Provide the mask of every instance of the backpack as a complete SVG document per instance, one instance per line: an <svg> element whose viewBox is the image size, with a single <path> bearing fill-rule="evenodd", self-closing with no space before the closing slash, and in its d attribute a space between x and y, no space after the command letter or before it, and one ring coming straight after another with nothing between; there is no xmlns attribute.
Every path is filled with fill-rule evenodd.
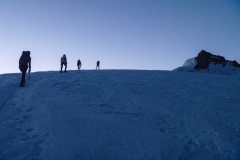
<svg viewBox="0 0 240 160"><path fill-rule="evenodd" d="M77 62L77 65L80 65L81 63L81 61L79 59Z"/></svg>
<svg viewBox="0 0 240 160"><path fill-rule="evenodd" d="M66 62L66 57L62 56L64 57L61 57L61 62Z"/></svg>
<svg viewBox="0 0 240 160"><path fill-rule="evenodd" d="M23 51L21 56L19 60L19 65L27 65L28 63L29 61L30 63L30 55L28 51Z"/></svg>

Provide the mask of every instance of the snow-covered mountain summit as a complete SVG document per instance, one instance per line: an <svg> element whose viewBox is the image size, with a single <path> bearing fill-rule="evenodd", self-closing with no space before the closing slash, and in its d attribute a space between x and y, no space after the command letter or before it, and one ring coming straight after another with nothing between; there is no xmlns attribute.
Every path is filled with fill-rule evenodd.
<svg viewBox="0 0 240 160"><path fill-rule="evenodd" d="M183 66L177 68L172 71L198 72L211 73L220 74L236 74L240 73L240 65L237 61L233 61L227 60L223 57L222 56L214 55L210 53L203 50L197 55L199 56L192 58L191 58L185 61L183 65Z"/></svg>
<svg viewBox="0 0 240 160"><path fill-rule="evenodd" d="M182 72L160 71L102 70L98 71L84 70L80 71L71 71L67 73L51 72L37 72L31 74L31 79L26 81L26 87L18 88L20 74L6 74L0 75L0 159L9 159L13 160L26 159L63 160L70 159L91 160L95 159L134 160L156 159L163 160L182 160L199 159L238 160L240 156L240 79L239 75L201 74Z"/></svg>

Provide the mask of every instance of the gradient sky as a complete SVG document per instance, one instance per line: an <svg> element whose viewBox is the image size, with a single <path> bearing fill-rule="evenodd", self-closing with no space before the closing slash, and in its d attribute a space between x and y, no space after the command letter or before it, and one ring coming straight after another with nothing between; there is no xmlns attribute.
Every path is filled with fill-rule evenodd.
<svg viewBox="0 0 240 160"><path fill-rule="evenodd" d="M27 50L31 51L32 63L32 72L38 71L59 70L60 66L60 59L63 54L66 54L68 61L68 69L72 70L77 68L77 60L80 59L83 64L82 69L95 69L96 61L100 60L101 69L130 69L163 70L171 70L181 66L185 60L196 56L201 50L205 50L213 54L224 56L227 60L236 60L240 62L240 0L10 0L0 0L0 53L1 57L0 70L0 74L5 73L19 73L18 62L22 51Z"/></svg>

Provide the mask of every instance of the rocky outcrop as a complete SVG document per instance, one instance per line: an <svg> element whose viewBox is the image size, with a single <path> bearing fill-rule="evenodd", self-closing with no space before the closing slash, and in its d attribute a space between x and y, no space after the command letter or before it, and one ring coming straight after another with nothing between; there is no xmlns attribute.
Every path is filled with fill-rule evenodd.
<svg viewBox="0 0 240 160"><path fill-rule="evenodd" d="M232 61L232 65L235 67L240 67L240 64L236 61L234 61L236 60Z"/></svg>
<svg viewBox="0 0 240 160"><path fill-rule="evenodd" d="M231 64L235 67L240 67L240 64L237 63L237 61L232 61L232 62L228 60L226 60L223 56L215 55L212 54L204 50L202 50L202 52L201 50L196 58L195 56L195 60L197 64L195 65L194 69L198 70L201 69L208 69L210 63L212 63L216 65L222 65L222 67L226 67L225 66L227 62L231 62Z"/></svg>

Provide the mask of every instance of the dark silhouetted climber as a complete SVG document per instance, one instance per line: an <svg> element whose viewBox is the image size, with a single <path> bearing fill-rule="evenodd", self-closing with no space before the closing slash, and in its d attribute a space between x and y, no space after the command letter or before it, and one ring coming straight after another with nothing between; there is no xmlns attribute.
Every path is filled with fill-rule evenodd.
<svg viewBox="0 0 240 160"><path fill-rule="evenodd" d="M96 70L99 70L100 68L100 61L98 59L96 66Z"/></svg>
<svg viewBox="0 0 240 160"><path fill-rule="evenodd" d="M65 68L64 72L68 72L66 71L67 67L67 59L65 53L62 58L61 56L61 71L60 72L62 73L63 64L65 67Z"/></svg>
<svg viewBox="0 0 240 160"><path fill-rule="evenodd" d="M19 60L19 68L22 73L21 81L20 83L20 87L23 87L25 84L25 76L28 68L30 69L28 70L30 73L31 69L31 62L30 51L23 51L21 56Z"/></svg>
<svg viewBox="0 0 240 160"><path fill-rule="evenodd" d="M82 64L80 60L80 58L77 62L78 70L80 70Z"/></svg>

